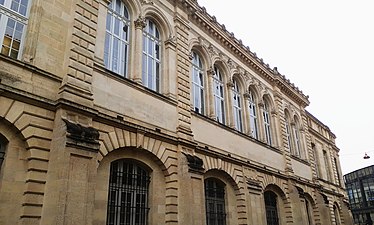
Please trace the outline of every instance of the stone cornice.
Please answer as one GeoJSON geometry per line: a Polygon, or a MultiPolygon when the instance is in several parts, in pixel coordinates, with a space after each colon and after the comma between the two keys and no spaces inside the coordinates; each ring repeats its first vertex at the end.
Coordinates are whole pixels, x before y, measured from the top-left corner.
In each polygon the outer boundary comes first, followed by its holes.
{"type": "Polygon", "coordinates": [[[319,125],[323,127],[322,128],[326,130],[332,137],[333,138],[335,139],[336,137],[336,135],[332,132],[328,126],[323,123],[309,112],[307,111],[306,110],[306,115],[308,118],[312,120],[319,125]]]}
{"type": "Polygon", "coordinates": [[[242,40],[236,38],[233,33],[228,31],[224,25],[219,23],[215,17],[208,14],[205,8],[198,5],[197,1],[193,0],[168,0],[175,3],[176,3],[190,15],[190,20],[194,22],[220,43],[227,49],[237,56],[237,58],[250,67],[259,75],[270,83],[278,86],[285,94],[293,99],[303,107],[309,106],[309,96],[304,95],[302,91],[300,90],[283,75],[278,72],[276,67],[272,69],[269,65],[264,62],[263,59],[258,57],[256,53],[252,52],[248,46],[244,46],[242,40]]]}

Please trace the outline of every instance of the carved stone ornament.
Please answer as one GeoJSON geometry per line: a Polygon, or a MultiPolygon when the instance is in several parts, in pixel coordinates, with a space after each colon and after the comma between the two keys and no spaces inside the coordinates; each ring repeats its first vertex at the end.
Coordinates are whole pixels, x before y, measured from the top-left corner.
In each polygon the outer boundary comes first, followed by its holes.
{"type": "Polygon", "coordinates": [[[135,20],[134,23],[136,29],[144,29],[146,26],[146,19],[144,17],[140,16],[139,15],[138,19],[135,20]]]}
{"type": "Polygon", "coordinates": [[[153,5],[154,3],[154,1],[152,0],[141,0],[141,4],[144,5],[153,5]]]}
{"type": "Polygon", "coordinates": [[[69,121],[65,119],[63,119],[66,125],[67,136],[68,140],[67,139],[67,144],[71,144],[79,147],[94,150],[98,150],[99,146],[99,133],[95,128],[91,127],[85,127],[79,124],[76,124],[69,121]]]}
{"type": "Polygon", "coordinates": [[[199,171],[203,171],[204,170],[203,165],[203,160],[201,159],[197,156],[184,153],[185,157],[186,156],[188,163],[189,168],[193,170],[199,171]]]}
{"type": "Polygon", "coordinates": [[[300,198],[305,198],[305,193],[303,189],[299,187],[296,186],[296,188],[298,192],[300,198]]]}
{"type": "Polygon", "coordinates": [[[217,51],[213,45],[211,43],[208,48],[208,53],[212,56],[218,55],[217,52],[217,51]]]}

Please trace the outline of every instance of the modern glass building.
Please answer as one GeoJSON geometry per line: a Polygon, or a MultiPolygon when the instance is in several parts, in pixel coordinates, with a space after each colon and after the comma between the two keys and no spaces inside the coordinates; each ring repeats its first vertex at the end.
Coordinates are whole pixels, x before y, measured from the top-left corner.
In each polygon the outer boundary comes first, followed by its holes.
{"type": "Polygon", "coordinates": [[[363,225],[368,224],[373,224],[368,222],[374,220],[374,165],[366,167],[347,174],[344,177],[346,187],[349,199],[350,206],[354,219],[355,224],[363,225]]]}

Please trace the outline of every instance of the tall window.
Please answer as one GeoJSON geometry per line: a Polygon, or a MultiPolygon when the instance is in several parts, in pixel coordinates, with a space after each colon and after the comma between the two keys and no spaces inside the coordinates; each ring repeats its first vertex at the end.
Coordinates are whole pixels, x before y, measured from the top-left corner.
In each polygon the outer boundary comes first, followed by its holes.
{"type": "Polygon", "coordinates": [[[233,80],[233,105],[234,117],[235,127],[238,131],[242,132],[243,131],[242,116],[242,111],[241,102],[240,91],[239,86],[236,80],[233,80]]]}
{"type": "Polygon", "coordinates": [[[264,194],[265,204],[266,211],[266,215],[267,225],[279,225],[278,213],[277,206],[277,196],[274,192],[270,191],[266,191],[264,194]]]}
{"type": "Polygon", "coordinates": [[[329,181],[331,181],[330,167],[329,166],[327,153],[324,149],[323,154],[324,162],[325,166],[326,175],[327,177],[325,178],[329,181]]]}
{"type": "Polygon", "coordinates": [[[1,54],[8,56],[15,59],[19,59],[21,54],[23,43],[24,35],[28,21],[28,14],[29,0],[0,0],[0,43],[2,43],[1,50],[1,54]]]}
{"type": "Polygon", "coordinates": [[[263,116],[264,124],[265,136],[267,144],[271,145],[272,143],[271,130],[270,115],[268,103],[265,101],[264,105],[263,116]]]}
{"type": "Polygon", "coordinates": [[[128,11],[122,0],[113,0],[108,6],[108,11],[106,23],[106,35],[105,40],[104,59],[104,63],[106,68],[112,71],[125,77],[127,77],[128,67],[128,60],[130,23],[130,19],[128,11]]]}
{"type": "Polygon", "coordinates": [[[204,99],[204,83],[203,70],[203,66],[202,61],[200,57],[196,52],[192,52],[192,81],[193,101],[194,111],[201,114],[204,114],[204,108],[205,104],[204,99]]]}
{"type": "Polygon", "coordinates": [[[250,124],[250,128],[251,136],[256,139],[258,139],[258,128],[257,113],[256,104],[254,96],[252,92],[253,91],[249,91],[249,108],[250,124]]]}
{"type": "Polygon", "coordinates": [[[338,209],[339,208],[335,205],[334,204],[333,208],[335,220],[335,225],[341,225],[340,219],[340,215],[338,209]]]}
{"type": "Polygon", "coordinates": [[[209,225],[226,225],[225,201],[225,187],[224,183],[216,179],[212,178],[209,178],[205,180],[205,194],[206,216],[206,224],[209,225]]]}
{"type": "Polygon", "coordinates": [[[295,122],[293,126],[293,131],[295,143],[295,155],[299,157],[301,157],[301,142],[300,137],[299,124],[297,118],[294,118],[295,122]]]}
{"type": "Polygon", "coordinates": [[[218,122],[225,124],[225,119],[224,100],[224,88],[222,76],[221,72],[218,67],[214,67],[214,69],[215,73],[213,77],[214,87],[214,92],[215,108],[216,118],[218,122]]]}
{"type": "Polygon", "coordinates": [[[285,125],[287,141],[288,146],[291,153],[292,154],[294,154],[293,146],[292,141],[292,137],[290,127],[290,118],[288,112],[285,112],[285,125]]]}
{"type": "Polygon", "coordinates": [[[341,181],[340,170],[339,165],[336,158],[334,156],[334,162],[336,170],[338,181],[339,186],[341,186],[341,181]]]}
{"type": "Polygon", "coordinates": [[[305,205],[307,217],[308,223],[308,225],[313,225],[312,219],[313,220],[312,216],[312,212],[311,205],[307,199],[305,199],[305,205]]]}
{"type": "Polygon", "coordinates": [[[146,21],[146,26],[143,31],[143,59],[142,77],[143,85],[154,91],[160,92],[160,75],[161,65],[160,67],[161,61],[161,46],[160,33],[155,23],[148,19],[146,21]]]}
{"type": "Polygon", "coordinates": [[[148,172],[140,166],[130,161],[124,160],[118,160],[111,163],[110,172],[108,204],[107,217],[107,225],[144,225],[148,224],[148,197],[150,177],[148,172]]]}
{"type": "MultiPolygon", "coordinates": [[[[0,171],[2,166],[5,156],[5,144],[0,138],[0,171]]],[[[1,0],[0,1],[1,3],[1,0]]]]}

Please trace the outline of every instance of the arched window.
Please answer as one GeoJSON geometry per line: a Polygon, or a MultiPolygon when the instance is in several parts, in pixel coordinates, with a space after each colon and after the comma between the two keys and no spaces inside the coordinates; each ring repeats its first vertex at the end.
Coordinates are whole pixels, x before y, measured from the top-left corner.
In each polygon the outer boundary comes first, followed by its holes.
{"type": "Polygon", "coordinates": [[[159,30],[155,23],[148,18],[146,21],[146,26],[143,31],[143,46],[142,79],[143,85],[150,89],[155,91],[160,92],[160,84],[161,62],[161,39],[159,30]]]}
{"type": "Polygon", "coordinates": [[[264,194],[265,204],[266,211],[266,215],[267,225],[279,225],[278,211],[277,204],[277,196],[274,192],[270,191],[266,191],[264,194]]]}
{"type": "Polygon", "coordinates": [[[0,171],[5,157],[5,143],[1,138],[0,136],[0,171]]]}
{"type": "Polygon", "coordinates": [[[234,119],[235,127],[238,131],[242,132],[243,131],[242,116],[241,97],[240,95],[241,95],[239,86],[236,80],[234,78],[233,83],[233,105],[234,119]]]}
{"type": "Polygon", "coordinates": [[[225,184],[222,182],[214,178],[209,178],[205,180],[205,195],[206,217],[206,224],[209,225],[226,225],[226,221],[225,200],[225,184]]]}
{"type": "Polygon", "coordinates": [[[129,41],[130,23],[130,19],[128,11],[124,3],[120,0],[113,0],[108,6],[108,11],[106,23],[106,35],[105,40],[104,59],[104,63],[107,69],[108,69],[125,77],[127,77],[128,67],[129,41]]]}
{"type": "Polygon", "coordinates": [[[107,225],[120,225],[124,224],[133,225],[146,225],[148,222],[148,213],[149,209],[148,202],[149,185],[150,179],[149,172],[139,165],[127,160],[121,159],[111,163],[110,169],[109,192],[108,196],[107,219],[107,225]]]}
{"type": "Polygon", "coordinates": [[[224,88],[222,74],[219,68],[215,66],[214,68],[214,72],[215,72],[213,77],[214,89],[214,94],[215,108],[216,118],[218,122],[225,124],[225,115],[224,104],[225,106],[224,99],[224,88]]]}
{"type": "Polygon", "coordinates": [[[290,151],[292,155],[294,155],[294,151],[293,144],[292,133],[290,132],[292,132],[290,124],[290,117],[287,111],[285,113],[285,126],[287,141],[288,146],[290,151]]]}
{"type": "Polygon", "coordinates": [[[314,224],[313,221],[312,211],[313,212],[312,206],[309,201],[305,198],[305,205],[307,217],[308,225],[312,225],[314,224]]]}
{"type": "Polygon", "coordinates": [[[341,225],[340,217],[339,208],[335,205],[333,205],[334,216],[335,218],[335,224],[333,225],[341,225]]]}
{"type": "Polygon", "coordinates": [[[251,90],[249,90],[249,97],[248,101],[249,105],[250,127],[251,136],[256,139],[258,139],[258,126],[257,115],[257,111],[256,102],[253,94],[251,90]]]}
{"type": "Polygon", "coordinates": [[[21,54],[23,44],[24,34],[28,21],[28,16],[29,0],[0,0],[0,43],[2,43],[1,50],[1,54],[8,56],[15,59],[19,59],[21,54]]]}
{"type": "Polygon", "coordinates": [[[265,133],[266,143],[270,145],[272,144],[271,129],[271,121],[269,109],[269,105],[268,105],[267,101],[264,101],[264,108],[263,113],[264,127],[265,133]]]}
{"type": "Polygon", "coordinates": [[[301,150],[302,152],[301,146],[300,133],[299,128],[300,130],[299,125],[299,123],[296,117],[295,116],[294,121],[295,121],[293,126],[293,130],[295,145],[295,155],[299,157],[301,157],[301,150]]]}
{"type": "Polygon", "coordinates": [[[204,98],[204,83],[203,70],[203,66],[202,61],[200,57],[196,52],[192,52],[192,81],[193,101],[194,111],[201,114],[204,114],[204,109],[205,105],[204,98]]]}

